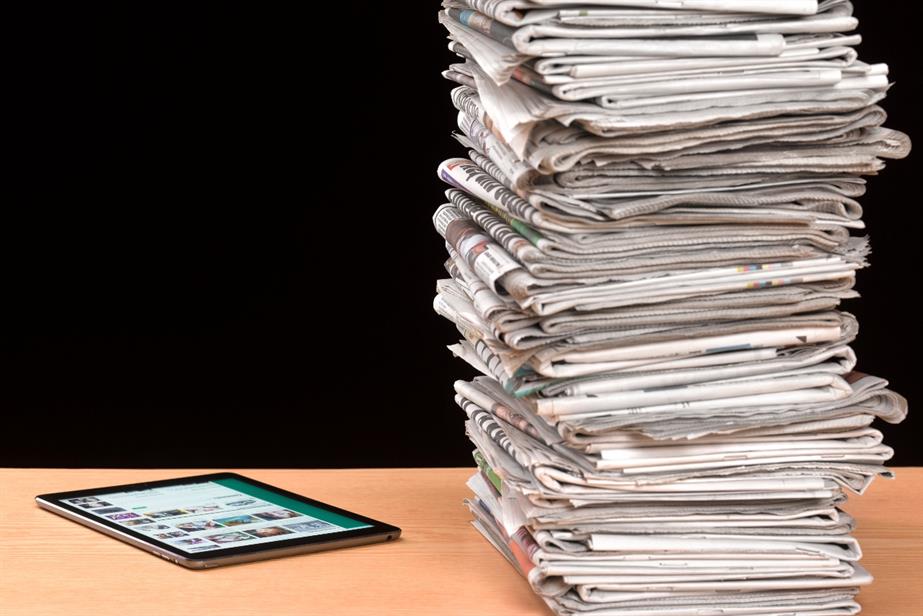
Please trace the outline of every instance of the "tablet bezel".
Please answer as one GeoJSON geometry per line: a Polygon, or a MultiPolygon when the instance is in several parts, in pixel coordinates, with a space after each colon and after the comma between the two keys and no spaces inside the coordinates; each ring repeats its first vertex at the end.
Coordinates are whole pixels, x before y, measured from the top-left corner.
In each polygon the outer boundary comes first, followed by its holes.
{"type": "Polygon", "coordinates": [[[36,500],[42,500],[92,523],[90,526],[99,525],[129,536],[136,540],[177,556],[186,561],[202,562],[276,551],[291,551],[292,548],[341,542],[345,540],[393,533],[396,538],[402,530],[398,527],[340,508],[301,495],[233,472],[220,472],[160,480],[44,494],[36,496],[36,500]],[[67,502],[66,499],[100,495],[110,492],[122,492],[213,481],[220,479],[235,479],[265,490],[344,516],[369,525],[365,527],[291,539],[190,553],[170,544],[153,538],[114,521],[92,515],[87,510],[67,502]]]}

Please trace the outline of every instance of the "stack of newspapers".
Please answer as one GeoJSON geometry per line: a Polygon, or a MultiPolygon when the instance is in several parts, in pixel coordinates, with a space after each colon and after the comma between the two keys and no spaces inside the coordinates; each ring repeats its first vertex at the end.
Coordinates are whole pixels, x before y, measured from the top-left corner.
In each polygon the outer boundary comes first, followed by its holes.
{"type": "Polygon", "coordinates": [[[879,105],[889,87],[887,66],[859,61],[852,5],[843,0],[447,0],[439,17],[460,60],[447,69],[466,157],[444,160],[437,173],[450,186],[433,222],[446,241],[448,278],[438,281],[435,310],[458,326],[462,339],[450,349],[484,375],[454,384],[480,471],[469,480],[474,525],[523,575],[556,613],[604,616],[854,615],[858,588],[872,579],[861,566],[853,519],[839,508],[848,492],[862,493],[892,455],[873,421],[900,422],[907,404],[883,379],[855,371],[856,318],[840,309],[869,253],[859,202],[868,176],[911,149],[907,135],[882,127],[886,114],[879,105]]]}

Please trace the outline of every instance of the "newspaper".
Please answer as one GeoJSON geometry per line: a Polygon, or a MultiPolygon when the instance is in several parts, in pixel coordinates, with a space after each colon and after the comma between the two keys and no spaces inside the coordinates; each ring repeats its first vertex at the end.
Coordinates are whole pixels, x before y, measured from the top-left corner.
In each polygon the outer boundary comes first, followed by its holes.
{"type": "Polygon", "coordinates": [[[845,0],[446,0],[438,17],[459,60],[446,68],[462,151],[441,162],[436,173],[446,183],[445,202],[436,205],[432,223],[446,245],[445,277],[437,282],[433,309],[456,326],[460,339],[448,348],[482,375],[454,385],[478,471],[469,479],[471,522],[557,614],[609,616],[794,615],[815,616],[856,614],[858,588],[871,582],[852,532],[857,522],[840,508],[849,493],[862,494],[876,477],[892,477],[885,465],[893,454],[874,422],[901,422],[908,403],[881,378],[859,372],[852,346],[860,325],[842,303],[857,296],[854,277],[869,263],[863,219],[864,178],[910,153],[909,137],[886,127],[885,99],[891,79],[887,65],[863,63],[854,47],[862,42],[852,4],[845,0]]]}

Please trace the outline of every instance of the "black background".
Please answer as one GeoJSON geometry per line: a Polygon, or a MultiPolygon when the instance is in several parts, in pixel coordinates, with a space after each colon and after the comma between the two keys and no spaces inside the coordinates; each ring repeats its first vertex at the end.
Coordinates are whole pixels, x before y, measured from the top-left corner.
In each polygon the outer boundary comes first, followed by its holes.
{"type": "MultiPolygon", "coordinates": [[[[188,3],[174,6],[125,3],[114,8],[41,9],[14,57],[24,83],[6,90],[22,106],[10,121],[24,136],[9,171],[27,186],[23,197],[8,201],[2,270],[5,307],[0,405],[4,412],[0,464],[11,466],[317,467],[469,465],[470,451],[450,383],[471,373],[443,347],[456,339],[452,327],[430,311],[435,279],[443,276],[444,250],[429,220],[444,190],[434,173],[440,159],[463,152],[450,136],[455,116],[440,72],[452,59],[432,8],[413,3],[346,4],[338,14],[290,13],[260,5],[188,3]]],[[[919,207],[911,160],[893,162],[881,177],[871,178],[864,204],[873,245],[872,268],[859,275],[863,298],[845,306],[860,318],[859,369],[886,377],[913,402],[920,397],[917,309],[920,229],[911,222],[919,207]]],[[[895,85],[887,102],[889,126],[914,134],[915,110],[920,108],[913,3],[859,3],[862,59],[888,62],[895,85]]],[[[901,425],[883,427],[898,465],[922,464],[919,414],[901,425]]]]}

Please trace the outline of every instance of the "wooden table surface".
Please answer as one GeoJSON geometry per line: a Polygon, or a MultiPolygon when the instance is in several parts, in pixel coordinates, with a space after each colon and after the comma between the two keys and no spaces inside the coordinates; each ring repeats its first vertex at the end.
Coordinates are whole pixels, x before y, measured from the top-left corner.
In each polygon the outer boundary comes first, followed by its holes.
{"type": "MultiPolygon", "coordinates": [[[[200,571],[187,570],[38,508],[32,499],[36,494],[199,474],[207,470],[37,469],[0,469],[0,612],[3,616],[82,615],[232,616],[283,615],[365,616],[398,614],[503,616],[551,614],[519,575],[468,523],[469,515],[461,501],[468,494],[464,482],[473,469],[279,470],[238,470],[243,474],[404,528],[401,541],[200,571]]],[[[923,468],[898,468],[896,481],[877,480],[864,497],[854,497],[846,508],[858,518],[865,565],[877,579],[859,595],[865,616],[911,616],[923,614],[923,524],[921,520],[923,468]]]]}

